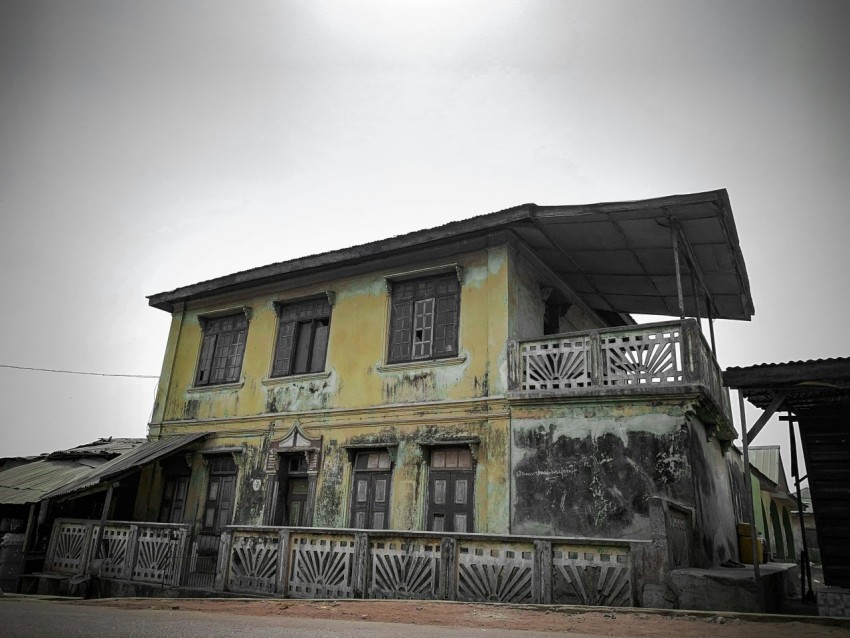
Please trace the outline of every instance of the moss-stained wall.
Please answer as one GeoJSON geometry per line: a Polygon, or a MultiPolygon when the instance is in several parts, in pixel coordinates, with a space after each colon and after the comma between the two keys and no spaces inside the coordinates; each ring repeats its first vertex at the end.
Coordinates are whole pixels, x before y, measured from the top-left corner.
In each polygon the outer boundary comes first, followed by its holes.
{"type": "MultiPolygon", "coordinates": [[[[353,471],[348,449],[358,450],[365,446],[377,449],[390,445],[395,450],[390,493],[389,526],[394,529],[411,530],[424,529],[427,503],[427,469],[429,445],[435,442],[447,443],[453,440],[477,440],[474,487],[474,528],[475,532],[508,533],[508,436],[509,424],[506,406],[481,401],[464,404],[451,403],[424,409],[414,406],[407,408],[382,408],[357,412],[327,413],[275,420],[272,424],[252,420],[219,424],[219,432],[206,440],[204,452],[238,449],[234,454],[238,471],[233,523],[262,525],[266,508],[274,507],[268,494],[275,476],[267,470],[269,444],[285,437],[296,421],[309,437],[322,440],[313,522],[315,526],[348,527],[353,471]]],[[[199,451],[190,456],[192,471],[184,518],[185,522],[201,523],[208,480],[205,456],[199,451]]],[[[162,486],[161,472],[152,464],[146,471],[151,474],[150,489],[137,499],[137,512],[147,507],[148,520],[154,520],[159,509],[162,486]]],[[[172,430],[186,431],[186,425],[166,426],[165,435],[172,430]]]]}
{"type": "Polygon", "coordinates": [[[720,444],[716,439],[707,436],[705,425],[693,416],[689,415],[689,446],[690,459],[693,470],[695,503],[702,551],[705,560],[714,564],[718,564],[730,560],[738,560],[737,537],[736,527],[737,519],[734,504],[733,487],[720,444]]]}
{"type": "Polygon", "coordinates": [[[694,501],[691,467],[688,457],[688,437],[683,405],[659,403],[627,404],[608,403],[595,405],[527,406],[514,409],[512,422],[513,448],[512,470],[514,482],[512,531],[516,533],[641,538],[649,538],[648,497],[660,495],[691,505],[694,501]]]}
{"type": "Polygon", "coordinates": [[[346,446],[392,446],[395,457],[392,470],[390,498],[389,527],[393,529],[412,530],[425,529],[425,514],[427,507],[427,471],[429,442],[475,438],[479,440],[473,492],[474,504],[474,528],[475,532],[507,533],[509,527],[506,504],[508,499],[508,419],[477,418],[470,415],[466,419],[454,424],[400,423],[377,428],[347,427],[325,430],[319,427],[310,428],[311,436],[323,431],[322,467],[318,481],[314,520],[315,526],[346,527],[350,525],[351,490],[353,469],[346,446]]]}
{"type": "Polygon", "coordinates": [[[627,402],[563,405],[542,404],[517,406],[512,409],[512,508],[512,533],[650,539],[648,498],[658,495],[696,509],[704,562],[720,562],[733,556],[735,525],[728,476],[718,444],[706,442],[706,430],[693,416],[690,403],[682,400],[651,401],[636,399],[627,402]]]}

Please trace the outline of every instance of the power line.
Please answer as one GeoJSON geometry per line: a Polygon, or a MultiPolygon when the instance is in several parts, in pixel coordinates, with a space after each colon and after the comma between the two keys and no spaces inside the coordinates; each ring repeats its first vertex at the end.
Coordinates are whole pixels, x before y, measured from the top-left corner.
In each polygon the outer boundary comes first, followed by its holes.
{"type": "Polygon", "coordinates": [[[45,372],[82,375],[90,376],[113,377],[135,378],[152,379],[158,379],[160,376],[148,375],[126,374],[116,374],[76,371],[68,370],[50,369],[20,366],[4,364],[0,364],[0,368],[45,372]]]}

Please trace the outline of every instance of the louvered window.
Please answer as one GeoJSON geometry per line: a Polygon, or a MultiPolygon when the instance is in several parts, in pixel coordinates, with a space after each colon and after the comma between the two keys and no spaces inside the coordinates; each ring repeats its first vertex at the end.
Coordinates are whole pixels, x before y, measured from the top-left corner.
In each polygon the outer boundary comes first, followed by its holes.
{"type": "Polygon", "coordinates": [[[248,320],[244,313],[222,317],[204,319],[204,333],[195,385],[202,386],[235,382],[239,380],[244,352],[248,325],[248,320]]]}
{"type": "Polygon", "coordinates": [[[323,298],[278,306],[280,318],[274,361],[271,376],[275,377],[324,371],[330,323],[330,303],[323,298]]]}
{"type": "Polygon", "coordinates": [[[390,363],[458,356],[459,286],[457,277],[453,274],[414,280],[393,282],[389,352],[388,359],[390,363]]]}

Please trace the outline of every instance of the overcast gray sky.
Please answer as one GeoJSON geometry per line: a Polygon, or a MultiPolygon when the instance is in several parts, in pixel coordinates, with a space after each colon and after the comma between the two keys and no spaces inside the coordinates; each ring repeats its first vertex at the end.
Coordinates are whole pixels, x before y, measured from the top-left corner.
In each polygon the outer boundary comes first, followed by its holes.
{"type": "MultiPolygon", "coordinates": [[[[146,305],[145,295],[263,264],[356,244],[524,203],[575,204],[643,198],[727,187],[752,285],[756,314],[753,322],[718,322],[719,363],[727,366],[850,355],[848,328],[850,133],[850,3],[842,1],[501,1],[497,0],[174,2],[0,0],[0,364],[98,372],[158,375],[171,317],[146,305]]],[[[145,436],[156,380],[77,376],[0,369],[0,456],[31,454],[73,446],[104,436],[145,436]]],[[[786,438],[776,425],[756,442],[766,444],[786,438]]]]}

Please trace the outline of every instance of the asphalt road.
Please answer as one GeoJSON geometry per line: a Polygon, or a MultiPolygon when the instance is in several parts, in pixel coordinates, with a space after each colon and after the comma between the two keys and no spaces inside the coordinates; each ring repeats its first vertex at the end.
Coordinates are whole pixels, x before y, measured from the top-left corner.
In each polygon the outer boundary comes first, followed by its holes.
{"type": "MultiPolygon", "coordinates": [[[[285,618],[262,617],[188,611],[130,610],[98,606],[71,605],[60,602],[32,599],[0,598],[0,635],[4,638],[92,638],[284,638],[309,636],[313,638],[388,638],[400,636],[407,638],[482,638],[554,638],[552,632],[518,631],[355,621],[289,617],[285,618]]],[[[595,638],[585,634],[562,634],[574,638],[595,638]]]]}

